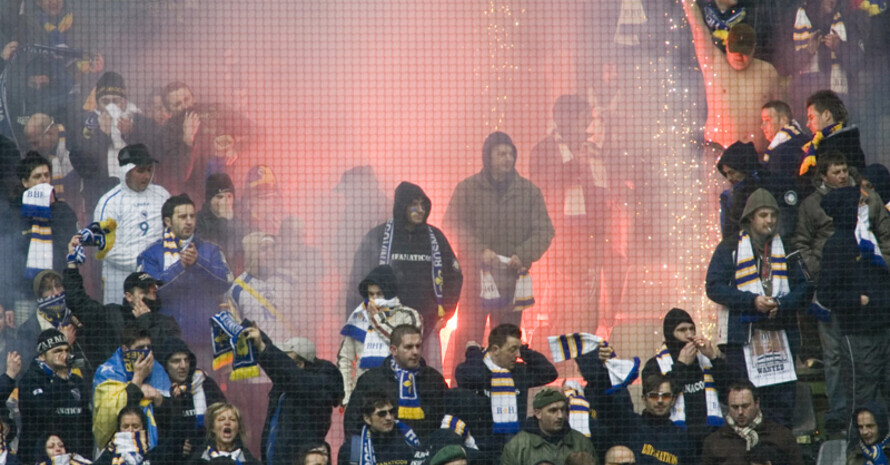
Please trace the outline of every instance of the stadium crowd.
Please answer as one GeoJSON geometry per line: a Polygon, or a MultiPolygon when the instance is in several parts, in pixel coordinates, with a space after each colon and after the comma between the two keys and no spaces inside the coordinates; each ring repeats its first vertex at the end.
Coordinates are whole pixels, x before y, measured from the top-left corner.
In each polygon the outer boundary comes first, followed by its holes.
{"type": "MultiPolygon", "coordinates": [[[[396,187],[391,218],[371,228],[355,249],[336,363],[317,357],[315,341],[300,336],[288,311],[290,290],[305,281],[308,249],[298,245],[299,223],[270,224],[264,212],[280,193],[274,172],[266,165],[243,166],[235,148],[249,135],[247,119],[219,106],[197,102],[190,86],[176,80],[157,90],[145,112],[130,100],[124,76],[104,69],[102,55],[76,56],[70,0],[24,0],[0,33],[2,63],[13,93],[4,101],[0,160],[3,264],[0,297],[0,398],[0,462],[36,464],[329,464],[333,455],[326,441],[334,411],[342,406],[345,438],[335,458],[343,465],[548,464],[804,464],[804,457],[792,431],[798,366],[808,359],[822,361],[829,404],[824,423],[828,436],[848,439],[848,464],[887,464],[890,338],[890,172],[864,152],[845,100],[857,99],[856,67],[882,29],[864,27],[887,18],[885,1],[857,11],[835,0],[811,0],[794,9],[793,34],[764,21],[764,4],[732,0],[682,1],[702,71],[710,80],[705,138],[724,149],[715,167],[730,185],[720,196],[722,238],[707,267],[706,296],[721,307],[718,332],[709,340],[686,310],[670,308],[663,317],[663,345],[646,361],[619,358],[617,348],[588,329],[548,337],[549,355],[523,344],[522,311],[533,305],[532,268],[553,245],[578,251],[563,279],[567,294],[583,289],[590,262],[609,267],[603,220],[609,195],[608,168],[589,132],[595,109],[585,97],[564,94],[553,105],[554,129],[532,151],[529,178],[515,170],[519,151],[508,134],[494,131],[482,144],[481,170],[457,184],[440,228],[427,223],[433,204],[421,186],[405,181],[396,187]],[[443,371],[440,331],[460,304],[460,323],[451,345],[463,351],[450,388],[443,371]],[[584,379],[558,385],[556,363],[574,360],[584,379]],[[780,73],[778,38],[791,44],[793,58],[780,73]],[[246,429],[261,429],[260,450],[248,450],[246,429]],[[629,387],[639,377],[642,412],[635,412],[629,387]],[[93,86],[87,95],[69,90],[83,81],[93,86]],[[268,391],[265,413],[252,407],[268,391]]],[[[604,282],[602,292],[621,294],[616,283],[604,282]]]]}

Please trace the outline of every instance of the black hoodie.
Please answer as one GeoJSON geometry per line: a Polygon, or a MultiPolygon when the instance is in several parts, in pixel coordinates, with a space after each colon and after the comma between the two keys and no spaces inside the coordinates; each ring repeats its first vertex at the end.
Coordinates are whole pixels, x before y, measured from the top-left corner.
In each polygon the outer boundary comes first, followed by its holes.
{"type": "Polygon", "coordinates": [[[855,229],[857,224],[860,193],[859,187],[847,187],[832,190],[822,200],[821,205],[826,214],[832,218],[835,232],[828,239],[823,247],[822,270],[827,272],[820,273],[819,281],[817,290],[819,301],[833,312],[837,317],[842,334],[866,333],[884,328],[890,325],[890,318],[885,316],[890,305],[890,297],[887,290],[890,285],[890,276],[887,269],[862,256],[855,235],[855,229]],[[869,297],[868,305],[862,306],[860,299],[861,294],[869,297]]]}
{"type": "MultiPolygon", "coordinates": [[[[439,229],[426,223],[431,207],[430,199],[419,186],[403,181],[395,191],[390,263],[396,276],[400,301],[405,306],[416,309],[424,319],[425,337],[431,333],[438,318],[438,305],[433,286],[430,237],[429,230],[433,232],[441,252],[443,280],[443,306],[446,318],[450,317],[458,302],[463,280],[459,263],[447,239],[439,229]],[[422,223],[410,230],[406,220],[406,210],[416,198],[422,199],[426,215],[422,223]]],[[[367,233],[355,255],[349,288],[356,289],[361,280],[379,263],[387,223],[382,223],[367,233]]],[[[360,303],[359,296],[353,295],[347,301],[349,313],[360,303]]]]}
{"type": "MultiPolygon", "coordinates": [[[[176,353],[183,352],[188,354],[190,366],[187,378],[188,385],[183,389],[181,395],[173,395],[176,385],[171,378],[172,388],[170,398],[165,398],[161,406],[156,409],[156,415],[159,433],[159,444],[155,450],[156,458],[161,464],[172,463],[180,463],[185,459],[182,454],[182,450],[185,440],[189,439],[194,449],[201,443],[206,433],[206,428],[197,422],[197,412],[195,406],[191,386],[196,370],[196,357],[185,342],[178,338],[169,339],[161,346],[156,349],[158,356],[157,361],[166,368],[167,361],[176,353]]],[[[205,407],[217,402],[225,402],[225,397],[218,385],[211,377],[206,376],[202,384],[202,388],[205,396],[205,407]]]]}
{"type": "MultiPolygon", "coordinates": [[[[707,410],[704,374],[697,358],[689,365],[678,362],[678,355],[686,343],[677,340],[673,334],[677,326],[683,322],[694,323],[690,315],[684,310],[677,308],[673,308],[665,315],[663,323],[663,333],[665,345],[669,351],[674,362],[669,377],[683,392],[686,411],[686,420],[687,430],[693,444],[700,445],[704,438],[716,429],[707,425],[707,410]]],[[[712,359],[711,373],[717,386],[718,392],[733,378],[724,358],[712,359]]],[[[646,363],[642,372],[642,380],[653,374],[662,373],[655,357],[651,357],[646,363]]]]}

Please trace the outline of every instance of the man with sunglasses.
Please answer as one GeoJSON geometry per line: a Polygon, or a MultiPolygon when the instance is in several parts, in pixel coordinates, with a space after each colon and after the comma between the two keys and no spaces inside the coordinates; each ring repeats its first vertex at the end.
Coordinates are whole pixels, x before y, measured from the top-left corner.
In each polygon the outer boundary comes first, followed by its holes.
{"type": "Polygon", "coordinates": [[[599,447],[611,447],[617,445],[625,445],[637,455],[639,464],[679,464],[690,463],[694,460],[693,448],[685,429],[674,424],[671,419],[671,412],[680,390],[669,376],[656,372],[643,378],[643,397],[644,411],[639,415],[634,413],[633,406],[627,389],[611,392],[612,384],[604,364],[612,355],[612,347],[602,345],[597,353],[591,352],[575,359],[587,385],[585,390],[591,409],[597,411],[597,421],[591,421],[591,431],[595,433],[595,441],[599,447]]]}
{"type": "Polygon", "coordinates": [[[338,465],[352,465],[376,463],[391,465],[406,465],[416,460],[423,460],[429,453],[422,449],[416,435],[411,428],[397,419],[397,407],[391,396],[384,392],[374,391],[363,395],[361,411],[364,424],[360,435],[355,435],[343,442],[338,455],[338,465]]]}

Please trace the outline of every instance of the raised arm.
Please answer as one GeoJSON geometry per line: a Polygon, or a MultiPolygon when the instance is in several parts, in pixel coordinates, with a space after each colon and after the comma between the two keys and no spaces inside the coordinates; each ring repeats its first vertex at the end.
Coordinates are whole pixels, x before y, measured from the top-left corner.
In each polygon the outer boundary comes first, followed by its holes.
{"type": "Polygon", "coordinates": [[[679,0],[682,5],[692,34],[695,51],[703,73],[712,71],[713,64],[719,59],[723,59],[719,55],[720,53],[711,40],[708,28],[703,18],[702,13],[694,0],[679,0]]]}

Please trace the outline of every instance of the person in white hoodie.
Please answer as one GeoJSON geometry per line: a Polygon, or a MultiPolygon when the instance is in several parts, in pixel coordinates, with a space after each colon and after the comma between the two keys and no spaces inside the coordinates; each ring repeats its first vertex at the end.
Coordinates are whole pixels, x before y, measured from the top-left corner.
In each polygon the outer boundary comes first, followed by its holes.
{"type": "Polygon", "coordinates": [[[161,186],[152,183],[156,161],[152,158],[146,146],[140,143],[121,148],[118,158],[122,180],[118,186],[111,189],[102,196],[95,209],[93,221],[100,222],[113,218],[116,224],[113,241],[106,240],[106,249],[98,254],[97,258],[103,260],[102,273],[104,284],[103,304],[115,303],[120,300],[120,291],[127,276],[137,270],[137,257],[143,250],[162,237],[164,229],[161,212],[163,204],[170,196],[169,192],[161,186]]]}

